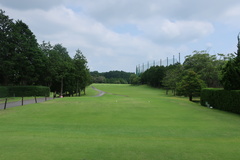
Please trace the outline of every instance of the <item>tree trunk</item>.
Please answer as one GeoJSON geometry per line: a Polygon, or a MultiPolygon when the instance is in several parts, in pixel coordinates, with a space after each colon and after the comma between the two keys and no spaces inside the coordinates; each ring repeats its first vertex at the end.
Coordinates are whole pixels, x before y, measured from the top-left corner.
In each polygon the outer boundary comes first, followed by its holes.
{"type": "Polygon", "coordinates": [[[189,96],[189,101],[192,101],[192,97],[193,97],[191,93],[189,96]]]}
{"type": "Polygon", "coordinates": [[[61,89],[60,96],[64,95],[63,94],[63,78],[62,76],[61,83],[61,89]]]}
{"type": "Polygon", "coordinates": [[[168,95],[168,89],[166,89],[166,95],[168,95]]]}

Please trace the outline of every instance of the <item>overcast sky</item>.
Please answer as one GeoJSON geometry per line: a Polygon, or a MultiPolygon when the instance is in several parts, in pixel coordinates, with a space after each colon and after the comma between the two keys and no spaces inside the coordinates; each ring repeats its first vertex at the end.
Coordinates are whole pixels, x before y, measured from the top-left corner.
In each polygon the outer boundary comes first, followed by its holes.
{"type": "Polygon", "coordinates": [[[135,72],[136,65],[173,57],[181,53],[181,61],[183,62],[185,56],[191,54],[195,50],[208,50],[210,54],[225,53],[223,54],[232,53],[237,51],[237,36],[240,31],[240,0],[146,0],[51,0],[0,0],[0,8],[4,10],[6,15],[15,20],[19,19],[26,23],[35,35],[39,43],[45,41],[54,44],[60,43],[67,48],[70,56],[73,57],[77,49],[81,50],[88,61],[88,65],[91,71],[95,71],[104,72],[112,70],[121,70],[129,72],[135,72]]]}

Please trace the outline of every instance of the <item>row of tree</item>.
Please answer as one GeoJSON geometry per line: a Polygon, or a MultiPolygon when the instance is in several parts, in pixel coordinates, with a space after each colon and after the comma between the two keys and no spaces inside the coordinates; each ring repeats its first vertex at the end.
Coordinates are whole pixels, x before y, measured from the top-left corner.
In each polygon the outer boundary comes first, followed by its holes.
{"type": "Polygon", "coordinates": [[[186,56],[183,64],[177,63],[176,64],[164,67],[165,66],[154,66],[150,68],[143,73],[138,76],[136,75],[131,75],[130,80],[131,84],[148,84],[154,87],[164,88],[168,91],[168,90],[172,90],[174,94],[189,96],[189,100],[191,101],[193,96],[199,94],[202,88],[210,87],[211,88],[219,88],[223,87],[228,90],[233,89],[240,89],[240,43],[238,40],[238,52],[234,54],[226,54],[228,55],[221,54],[215,55],[211,55],[205,51],[194,51],[192,55],[186,56]]]}
{"type": "Polygon", "coordinates": [[[129,72],[119,71],[112,71],[100,73],[97,71],[92,71],[94,72],[90,72],[90,73],[92,77],[92,82],[95,83],[104,83],[121,84],[126,84],[130,83],[129,78],[130,80],[130,76],[134,73],[129,72]]]}
{"type": "Polygon", "coordinates": [[[71,58],[68,53],[67,49],[60,44],[52,45],[51,46],[50,42],[46,43],[38,44],[36,37],[26,24],[20,20],[14,21],[7,16],[4,11],[0,10],[0,71],[0,85],[38,85],[49,86],[51,89],[51,91],[57,91],[61,96],[65,92],[69,92],[69,94],[78,93],[80,94],[80,90],[85,90],[85,88],[90,82],[90,75],[89,70],[87,66],[87,60],[79,49],[76,52],[74,58],[71,58]]]}

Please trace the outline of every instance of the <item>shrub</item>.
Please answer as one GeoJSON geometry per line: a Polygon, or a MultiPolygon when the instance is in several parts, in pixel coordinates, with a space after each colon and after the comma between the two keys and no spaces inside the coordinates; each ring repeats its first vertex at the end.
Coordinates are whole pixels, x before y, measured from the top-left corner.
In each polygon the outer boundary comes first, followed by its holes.
{"type": "Polygon", "coordinates": [[[41,86],[9,86],[5,87],[0,87],[1,94],[2,93],[4,93],[0,95],[0,97],[16,97],[14,96],[18,97],[35,96],[49,96],[50,94],[50,89],[49,87],[41,86]]]}
{"type": "Polygon", "coordinates": [[[234,90],[232,91],[220,89],[216,89],[206,88],[208,89],[203,89],[201,93],[201,105],[205,106],[209,105],[213,107],[214,108],[226,111],[240,114],[240,90],[234,90]]]}
{"type": "Polygon", "coordinates": [[[0,97],[7,97],[9,92],[8,93],[8,88],[4,86],[0,86],[0,97]]]}

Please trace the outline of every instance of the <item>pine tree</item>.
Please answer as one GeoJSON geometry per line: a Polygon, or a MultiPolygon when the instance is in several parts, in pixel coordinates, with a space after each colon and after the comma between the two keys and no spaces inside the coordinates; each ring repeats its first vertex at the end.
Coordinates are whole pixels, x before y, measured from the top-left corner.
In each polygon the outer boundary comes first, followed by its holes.
{"type": "Polygon", "coordinates": [[[222,81],[221,81],[224,87],[224,89],[229,90],[240,90],[240,42],[239,33],[238,38],[238,43],[237,45],[238,49],[236,55],[236,57],[231,60],[230,59],[222,70],[222,81]]]}

